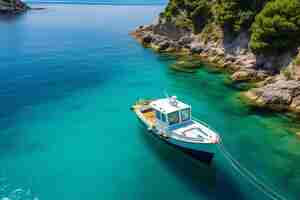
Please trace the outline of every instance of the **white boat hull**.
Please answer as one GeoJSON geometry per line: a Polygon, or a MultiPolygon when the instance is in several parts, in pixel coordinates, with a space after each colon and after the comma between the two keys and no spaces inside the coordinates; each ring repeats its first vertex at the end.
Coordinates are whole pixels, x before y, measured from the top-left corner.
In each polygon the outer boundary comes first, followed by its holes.
{"type": "Polygon", "coordinates": [[[172,146],[178,149],[187,154],[188,154],[194,158],[203,162],[210,163],[212,160],[216,151],[216,144],[208,143],[190,143],[176,139],[169,137],[162,137],[162,136],[158,134],[156,130],[152,130],[151,133],[155,136],[172,146]]]}
{"type": "MultiPolygon", "coordinates": [[[[196,137],[192,138],[188,136],[183,137],[185,135],[179,136],[175,129],[173,137],[172,138],[172,133],[163,133],[163,129],[159,129],[162,131],[158,131],[159,127],[156,127],[155,122],[151,121],[154,116],[153,112],[151,116],[146,116],[141,110],[146,107],[144,104],[137,104],[131,108],[136,112],[137,116],[147,128],[150,133],[157,138],[161,140],[187,154],[198,160],[208,163],[210,163],[215,153],[217,144],[210,140],[205,139],[200,140],[200,139],[196,137]]],[[[196,126],[196,128],[200,128],[206,132],[211,135],[213,134],[211,130],[204,126],[198,127],[201,125],[197,125],[196,121],[192,126],[186,128],[190,128],[196,126]]],[[[185,130],[180,130],[183,131],[185,130]]]]}

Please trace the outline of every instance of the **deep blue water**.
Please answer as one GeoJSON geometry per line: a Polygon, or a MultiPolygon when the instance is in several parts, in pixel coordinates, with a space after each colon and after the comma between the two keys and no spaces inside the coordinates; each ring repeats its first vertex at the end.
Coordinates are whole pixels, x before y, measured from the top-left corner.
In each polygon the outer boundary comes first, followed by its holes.
{"type": "Polygon", "coordinates": [[[204,120],[220,132],[226,147],[239,162],[267,184],[289,199],[297,199],[300,195],[300,172],[298,168],[300,160],[300,141],[293,133],[299,125],[285,116],[251,110],[241,103],[236,89],[225,84],[226,76],[205,66],[195,74],[185,74],[172,71],[168,66],[175,60],[171,57],[157,54],[140,46],[128,33],[139,25],[151,23],[163,8],[162,6],[124,6],[43,4],[46,10],[32,11],[16,17],[1,17],[0,26],[0,99],[1,103],[0,118],[0,198],[7,196],[11,199],[32,199],[36,197],[42,200],[65,199],[102,199],[111,200],[128,199],[132,200],[163,199],[181,200],[232,199],[268,199],[244,177],[235,171],[221,153],[217,153],[213,164],[209,167],[193,160],[149,136],[129,109],[134,100],[143,97],[162,97],[165,90],[193,105],[193,111],[195,116],[204,120]]]}

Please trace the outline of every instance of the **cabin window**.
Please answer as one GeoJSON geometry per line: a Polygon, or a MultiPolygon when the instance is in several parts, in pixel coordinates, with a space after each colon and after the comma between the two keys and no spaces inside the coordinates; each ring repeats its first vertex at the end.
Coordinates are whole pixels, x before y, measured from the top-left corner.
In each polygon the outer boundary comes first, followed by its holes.
{"type": "Polygon", "coordinates": [[[191,115],[190,117],[191,114],[190,113],[190,109],[188,108],[189,109],[185,109],[181,111],[181,119],[183,122],[186,121],[190,120],[191,115]]]}
{"type": "Polygon", "coordinates": [[[156,118],[159,120],[161,120],[161,113],[158,111],[154,112],[156,113],[156,118]]]}
{"type": "Polygon", "coordinates": [[[179,112],[171,112],[173,113],[169,113],[168,116],[169,125],[171,125],[179,123],[179,112]]]}
{"type": "Polygon", "coordinates": [[[163,113],[161,119],[163,122],[167,122],[166,117],[165,113],[164,115],[163,113]]]}

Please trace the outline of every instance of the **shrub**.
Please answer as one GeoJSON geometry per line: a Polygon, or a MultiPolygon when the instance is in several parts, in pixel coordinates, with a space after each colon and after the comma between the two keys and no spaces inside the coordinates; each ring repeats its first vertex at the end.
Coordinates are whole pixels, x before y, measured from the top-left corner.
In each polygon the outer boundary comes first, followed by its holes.
{"type": "Polygon", "coordinates": [[[288,68],[286,68],[282,70],[282,74],[289,80],[292,79],[292,75],[288,68]]]}
{"type": "Polygon", "coordinates": [[[201,31],[209,19],[211,14],[209,5],[208,4],[206,0],[202,0],[198,2],[198,3],[192,11],[191,14],[191,19],[193,23],[193,29],[195,33],[197,33],[201,32],[201,31]]]}
{"type": "Polygon", "coordinates": [[[294,47],[299,44],[300,40],[300,0],[275,0],[267,3],[263,10],[257,15],[251,29],[252,31],[250,43],[252,50],[258,53],[279,53],[288,49],[294,47]]]}
{"type": "Polygon", "coordinates": [[[181,26],[188,26],[192,28],[196,32],[200,32],[203,27],[206,23],[209,17],[210,9],[209,4],[207,0],[170,0],[165,10],[160,16],[170,20],[178,17],[178,21],[176,18],[176,24],[180,25],[181,26]],[[183,18],[187,18],[185,20],[181,19],[183,18]]]}
{"type": "Polygon", "coordinates": [[[295,65],[300,65],[300,51],[294,60],[293,63],[295,65]]]}
{"type": "Polygon", "coordinates": [[[231,31],[238,32],[242,30],[240,29],[248,29],[251,25],[254,20],[255,15],[262,9],[267,0],[218,0],[214,7],[215,15],[216,16],[216,20],[220,25],[228,27],[231,31]]]}

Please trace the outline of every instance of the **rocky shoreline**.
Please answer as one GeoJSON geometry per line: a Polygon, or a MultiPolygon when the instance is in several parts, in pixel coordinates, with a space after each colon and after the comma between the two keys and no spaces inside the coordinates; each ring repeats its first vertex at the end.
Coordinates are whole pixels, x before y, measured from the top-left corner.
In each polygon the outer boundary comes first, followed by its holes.
{"type": "Polygon", "coordinates": [[[30,7],[26,4],[20,0],[0,0],[0,14],[15,14],[24,12],[30,9],[30,7]]]}
{"type": "Polygon", "coordinates": [[[211,64],[227,71],[231,74],[232,83],[241,82],[249,82],[254,83],[255,87],[241,94],[246,103],[252,106],[267,108],[275,111],[286,112],[292,112],[300,115],[300,69],[300,62],[295,62],[300,57],[300,53],[296,54],[294,50],[278,56],[270,56],[256,55],[248,48],[249,38],[248,32],[243,32],[234,37],[227,38],[226,32],[216,25],[212,24],[203,29],[201,33],[195,35],[191,30],[177,26],[171,22],[160,20],[152,25],[138,27],[131,35],[137,39],[143,46],[152,48],[158,52],[165,52],[196,56],[203,62],[211,64]]]}

